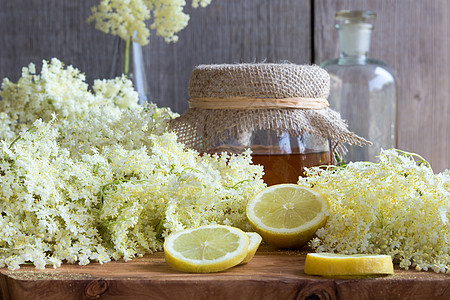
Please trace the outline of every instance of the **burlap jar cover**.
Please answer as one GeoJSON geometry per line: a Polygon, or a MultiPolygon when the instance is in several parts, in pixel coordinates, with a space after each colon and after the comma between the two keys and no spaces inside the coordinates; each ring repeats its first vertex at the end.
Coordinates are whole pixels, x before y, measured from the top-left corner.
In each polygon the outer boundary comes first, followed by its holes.
{"type": "Polygon", "coordinates": [[[240,64],[200,65],[193,70],[189,84],[189,108],[183,115],[171,121],[170,128],[177,133],[179,141],[183,143],[188,147],[206,153],[213,146],[230,139],[237,139],[242,134],[256,130],[274,130],[280,133],[285,132],[292,136],[308,133],[330,139],[333,143],[333,151],[345,152],[344,143],[361,146],[370,142],[350,132],[338,113],[328,108],[327,98],[330,90],[330,77],[326,71],[316,65],[297,65],[288,63],[276,64],[240,64]]]}

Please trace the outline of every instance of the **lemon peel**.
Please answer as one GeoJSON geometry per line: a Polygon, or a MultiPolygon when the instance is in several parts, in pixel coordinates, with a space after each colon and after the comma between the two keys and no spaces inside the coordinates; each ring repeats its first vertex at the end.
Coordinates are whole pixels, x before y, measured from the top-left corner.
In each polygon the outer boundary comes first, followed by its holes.
{"type": "Polygon", "coordinates": [[[249,238],[249,244],[247,254],[243,261],[240,263],[243,264],[248,263],[254,256],[256,253],[262,241],[262,238],[258,233],[254,232],[246,232],[246,233],[249,238]]]}
{"type": "Polygon", "coordinates": [[[393,265],[391,256],[387,255],[371,255],[357,254],[349,255],[330,253],[308,253],[306,257],[304,270],[305,274],[314,275],[318,275],[328,277],[341,277],[339,278],[351,277],[379,275],[388,275],[394,273],[393,265]]]}

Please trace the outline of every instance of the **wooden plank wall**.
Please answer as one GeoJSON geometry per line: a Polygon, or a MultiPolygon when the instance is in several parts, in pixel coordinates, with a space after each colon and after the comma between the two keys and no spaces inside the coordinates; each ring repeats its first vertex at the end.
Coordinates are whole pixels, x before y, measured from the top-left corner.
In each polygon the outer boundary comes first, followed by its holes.
{"type": "MultiPolygon", "coordinates": [[[[378,13],[372,40],[371,56],[386,61],[395,69],[398,83],[398,147],[404,150],[416,152],[430,161],[436,172],[450,167],[450,106],[449,102],[450,56],[449,47],[450,33],[449,23],[450,5],[447,0],[420,1],[398,0],[284,0],[280,1],[260,0],[213,0],[209,7],[193,9],[187,5],[186,10],[191,17],[188,27],[179,34],[180,40],[174,44],[167,44],[153,33],[149,44],[143,48],[151,100],[162,106],[168,106],[182,114],[187,107],[187,86],[191,70],[194,66],[205,63],[272,62],[286,60],[296,63],[317,63],[336,56],[338,52],[333,17],[335,11],[341,9],[372,9],[378,13]]],[[[110,78],[120,74],[120,39],[100,32],[85,22],[91,8],[98,0],[73,1],[69,0],[17,0],[0,2],[0,78],[7,77],[15,81],[20,77],[21,68],[31,62],[39,65],[41,60],[57,57],[67,64],[71,64],[85,72],[89,83],[96,78],[110,78]]]]}
{"type": "Polygon", "coordinates": [[[20,76],[22,67],[32,62],[39,66],[43,58],[47,60],[56,57],[68,65],[74,65],[85,73],[90,82],[97,78],[110,78],[119,74],[119,69],[114,67],[114,63],[119,59],[119,39],[102,33],[85,22],[90,13],[90,7],[98,2],[94,0],[73,1],[69,0],[23,0],[7,1],[1,0],[0,5],[0,78],[7,77],[15,82],[20,76]]]}
{"type": "Polygon", "coordinates": [[[159,104],[169,106],[178,112],[184,112],[187,108],[187,89],[191,71],[196,65],[206,64],[252,62],[275,62],[286,60],[296,63],[309,63],[312,57],[311,44],[311,9],[309,0],[285,0],[281,1],[265,0],[231,0],[223,1],[213,0],[208,7],[194,9],[188,6],[186,10],[191,17],[188,27],[179,34],[179,41],[175,44],[166,44],[157,36],[153,35],[148,46],[144,47],[144,56],[151,58],[146,61],[149,79],[150,99],[159,104]]]}

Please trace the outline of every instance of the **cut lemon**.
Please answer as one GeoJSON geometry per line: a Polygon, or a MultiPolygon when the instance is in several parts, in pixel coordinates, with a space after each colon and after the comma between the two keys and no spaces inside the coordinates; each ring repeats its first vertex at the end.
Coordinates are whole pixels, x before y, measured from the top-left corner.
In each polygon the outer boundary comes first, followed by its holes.
{"type": "Polygon", "coordinates": [[[249,202],[247,206],[247,216],[251,224],[254,228],[262,237],[267,242],[282,248],[288,248],[299,247],[306,244],[314,235],[317,229],[325,225],[326,219],[327,204],[320,194],[310,189],[294,184],[280,184],[268,187],[253,197],[249,202]]]}
{"type": "Polygon", "coordinates": [[[207,225],[199,227],[180,231],[173,233],[166,238],[164,245],[164,251],[166,262],[171,266],[176,269],[187,272],[204,273],[223,271],[236,265],[243,261],[246,256],[248,251],[249,239],[245,232],[237,228],[221,225],[207,225]]]}
{"type": "Polygon", "coordinates": [[[256,253],[262,240],[262,238],[258,233],[254,232],[246,232],[246,233],[249,238],[249,244],[247,254],[243,261],[240,263],[243,264],[248,263],[254,256],[256,253]]]}
{"type": "Polygon", "coordinates": [[[309,253],[306,258],[304,272],[310,275],[318,275],[328,277],[346,277],[393,274],[394,272],[391,256],[387,255],[364,255],[362,254],[346,255],[330,253],[309,253]]]}

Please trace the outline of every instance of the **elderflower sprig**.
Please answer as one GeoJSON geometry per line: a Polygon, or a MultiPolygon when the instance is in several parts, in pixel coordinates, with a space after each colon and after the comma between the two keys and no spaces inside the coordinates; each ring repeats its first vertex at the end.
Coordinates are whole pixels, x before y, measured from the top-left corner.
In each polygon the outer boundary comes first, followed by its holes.
{"type": "MultiPolygon", "coordinates": [[[[119,36],[126,41],[132,40],[142,45],[147,45],[150,32],[146,25],[147,21],[152,20],[150,27],[152,30],[156,30],[156,34],[164,38],[166,42],[176,42],[178,38],[176,34],[187,26],[190,16],[183,11],[186,1],[182,0],[101,0],[97,6],[92,7],[92,15],[88,18],[88,22],[95,21],[97,29],[105,33],[109,33],[119,36]]],[[[196,8],[200,6],[205,7],[210,4],[211,0],[192,0],[192,7],[196,8]]]]}
{"type": "Polygon", "coordinates": [[[123,109],[134,109],[138,107],[138,94],[133,88],[132,83],[123,76],[114,79],[104,80],[96,80],[93,86],[93,92],[89,90],[88,85],[85,81],[85,75],[72,66],[65,67],[62,62],[55,58],[49,61],[43,60],[41,72],[37,75],[34,63],[22,69],[22,75],[18,82],[12,82],[6,78],[3,80],[0,92],[1,101],[0,102],[0,121],[4,126],[0,132],[2,138],[11,138],[14,134],[26,129],[38,118],[48,121],[52,119],[52,114],[56,113],[61,123],[69,123],[86,118],[94,110],[104,107],[113,111],[116,115],[123,109]]]}
{"type": "Polygon", "coordinates": [[[60,267],[63,261],[85,265],[92,261],[104,263],[121,258],[126,260],[162,249],[164,238],[172,231],[201,224],[218,223],[250,229],[245,214],[245,206],[250,197],[265,187],[262,178],[262,167],[251,164],[250,151],[240,155],[201,155],[179,143],[175,135],[166,131],[166,121],[177,115],[166,108],[159,108],[152,104],[137,106],[137,96],[128,80],[122,77],[106,81],[95,81],[91,92],[81,74],[70,66],[66,68],[55,58],[49,63],[45,62],[41,73],[37,74],[32,64],[24,70],[22,76],[16,84],[6,79],[0,91],[0,119],[5,127],[1,129],[0,157],[0,266],[18,270],[21,264],[32,262],[37,268],[60,267]]]}
{"type": "Polygon", "coordinates": [[[148,146],[127,150],[119,144],[111,144],[103,147],[93,154],[84,154],[78,159],[71,158],[69,151],[60,147],[58,141],[60,133],[57,129],[57,119],[47,123],[38,120],[33,125],[37,130],[24,132],[11,148],[3,142],[0,186],[1,190],[0,245],[4,251],[0,253],[0,265],[15,269],[29,260],[41,269],[47,264],[59,267],[64,259],[72,263],[86,264],[92,261],[106,262],[123,257],[125,260],[161,249],[165,237],[171,232],[183,228],[212,223],[228,224],[248,230],[249,225],[245,216],[245,206],[248,199],[256,192],[264,188],[261,166],[251,165],[250,152],[240,155],[202,156],[178,143],[174,134],[150,135],[148,146]]]}
{"type": "Polygon", "coordinates": [[[347,254],[359,253],[374,254],[389,254],[405,269],[412,267],[418,270],[429,270],[450,273],[450,188],[450,174],[448,170],[439,174],[434,174],[429,163],[417,154],[391,149],[380,152],[378,163],[368,163],[360,162],[350,163],[345,167],[331,167],[327,169],[312,168],[307,171],[307,177],[298,179],[300,185],[311,186],[321,192],[328,201],[330,210],[327,225],[317,231],[317,237],[310,244],[318,252],[335,252],[347,254]]]}

